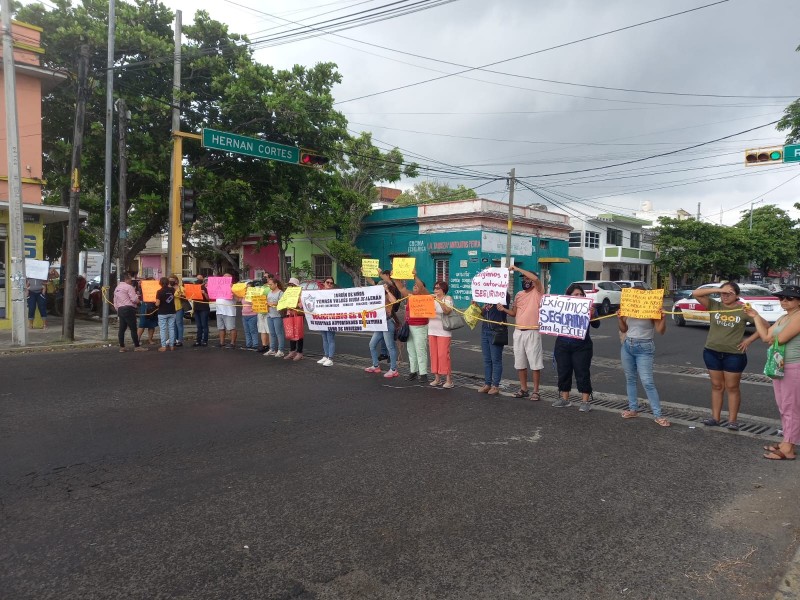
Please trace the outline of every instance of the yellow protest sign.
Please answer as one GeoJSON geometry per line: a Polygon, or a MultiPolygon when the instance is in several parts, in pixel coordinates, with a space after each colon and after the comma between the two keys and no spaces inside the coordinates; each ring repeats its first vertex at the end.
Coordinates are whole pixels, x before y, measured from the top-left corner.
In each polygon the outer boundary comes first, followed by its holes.
{"type": "Polygon", "coordinates": [[[240,282],[241,283],[236,283],[231,286],[231,290],[234,295],[241,298],[246,294],[247,284],[240,282]]]}
{"type": "Polygon", "coordinates": [[[142,291],[143,301],[153,303],[156,299],[156,295],[157,291],[161,288],[160,282],[155,280],[141,280],[140,283],[140,287],[142,291]]]}
{"type": "Polygon", "coordinates": [[[249,287],[246,289],[245,298],[246,301],[252,303],[254,296],[263,296],[263,291],[261,287],[249,287]]]}
{"type": "Polygon", "coordinates": [[[277,307],[278,310],[289,309],[293,309],[297,307],[299,298],[302,290],[300,287],[292,286],[286,289],[278,302],[277,307]]]}
{"type": "Polygon", "coordinates": [[[644,319],[662,319],[663,298],[664,294],[664,289],[652,290],[646,290],[631,288],[623,288],[621,297],[620,316],[644,319]]]}
{"type": "Polygon", "coordinates": [[[379,259],[362,259],[361,263],[361,267],[363,276],[371,278],[375,278],[380,276],[379,259]]]}
{"type": "Polygon", "coordinates": [[[415,318],[436,318],[436,313],[433,295],[420,295],[412,294],[407,297],[410,314],[415,318]]]}
{"type": "Polygon", "coordinates": [[[392,276],[394,279],[405,280],[413,280],[414,278],[413,272],[415,268],[415,264],[416,258],[412,257],[395,257],[392,262],[392,276]]]}
{"type": "Polygon", "coordinates": [[[263,295],[253,295],[252,298],[252,310],[257,313],[267,313],[268,311],[267,297],[263,295]]]}

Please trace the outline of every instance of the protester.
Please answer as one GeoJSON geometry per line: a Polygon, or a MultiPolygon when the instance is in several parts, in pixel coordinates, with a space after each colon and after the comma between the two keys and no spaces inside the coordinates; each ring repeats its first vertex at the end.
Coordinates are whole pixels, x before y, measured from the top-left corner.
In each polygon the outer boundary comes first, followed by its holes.
{"type": "Polygon", "coordinates": [[[42,321],[42,329],[47,329],[47,309],[46,290],[47,280],[43,280],[34,278],[26,278],[26,285],[27,301],[29,328],[33,328],[33,324],[36,310],[38,308],[42,321]]]}
{"type": "MultiPolygon", "coordinates": [[[[397,301],[400,297],[400,293],[396,286],[389,281],[383,281],[387,331],[383,332],[374,331],[369,344],[372,366],[364,370],[370,373],[381,373],[382,371],[379,365],[381,348],[385,346],[390,362],[390,369],[384,374],[384,378],[392,378],[400,376],[397,367],[397,349],[395,341],[395,333],[397,326],[396,313],[399,305],[397,301]]],[[[366,278],[370,286],[376,283],[370,278],[366,278]]]]}
{"type": "MultiPolygon", "coordinates": [[[[422,383],[428,383],[428,360],[427,347],[429,318],[415,317],[409,305],[406,303],[406,321],[409,326],[409,337],[407,343],[410,373],[406,378],[411,381],[418,379],[422,383]]],[[[396,284],[401,296],[405,298],[411,294],[420,295],[430,295],[430,292],[414,270],[412,271],[414,278],[414,285],[410,292],[404,281],[398,280],[396,284]]]]}
{"type": "Polygon", "coordinates": [[[452,379],[451,356],[451,332],[443,329],[442,314],[451,314],[453,310],[453,298],[447,294],[449,287],[447,282],[441,280],[434,283],[434,293],[436,317],[429,319],[428,328],[428,340],[430,351],[431,373],[435,376],[429,385],[436,387],[440,385],[444,388],[450,389],[454,387],[452,379]]]}
{"type": "MultiPolygon", "coordinates": [[[[267,353],[270,349],[270,343],[268,319],[268,312],[259,312],[257,315],[257,326],[260,339],[260,346],[258,350],[261,354],[267,353]]],[[[262,295],[266,296],[269,292],[268,282],[274,277],[271,274],[267,273],[262,278],[262,295]]]]}
{"type": "MultiPolygon", "coordinates": [[[[246,293],[242,300],[242,314],[243,326],[245,333],[245,350],[257,351],[259,346],[259,342],[257,318],[257,314],[253,309],[252,302],[247,300],[246,293]]],[[[248,288],[252,287],[252,281],[247,284],[248,288]]]]}
{"type": "Polygon", "coordinates": [[[161,346],[158,352],[170,351],[174,350],[175,339],[174,334],[175,304],[174,298],[175,290],[170,284],[170,279],[166,277],[162,277],[159,281],[161,286],[156,295],[156,299],[155,303],[158,310],[158,321],[159,325],[161,346]]]}
{"type": "Polygon", "coordinates": [[[769,460],[796,460],[796,447],[800,442],[800,286],[788,285],[775,294],[779,299],[782,307],[787,314],[781,317],[771,326],[751,307],[744,311],[755,323],[757,332],[762,340],[771,345],[777,339],[778,344],[785,344],[783,365],[784,375],[773,379],[773,387],[776,401],[781,417],[782,431],[782,440],[779,444],[764,446],[767,453],[762,456],[769,460]]]}
{"type": "MultiPolygon", "coordinates": [[[[481,318],[481,347],[484,365],[484,385],[478,389],[478,393],[485,393],[491,395],[498,395],[503,369],[503,355],[504,345],[495,344],[497,333],[505,333],[507,343],[507,326],[499,323],[507,323],[507,313],[499,309],[509,309],[510,295],[506,294],[506,304],[483,304],[481,318]]],[[[472,301],[473,305],[478,306],[478,302],[472,301]]]]}
{"type": "MultiPolygon", "coordinates": [[[[592,391],[590,372],[590,367],[593,354],[593,344],[590,334],[590,328],[588,327],[582,340],[559,335],[555,341],[553,354],[557,369],[559,398],[551,404],[556,408],[571,407],[570,394],[572,386],[573,372],[577,389],[581,395],[580,412],[591,412],[591,405],[589,401],[592,391]]],[[[570,284],[564,295],[576,297],[586,297],[585,291],[577,284],[570,284]]],[[[600,321],[590,321],[590,327],[596,328],[600,327],[600,321]]],[[[593,315],[591,309],[589,314],[590,320],[593,315]]]]}
{"type": "MultiPolygon", "coordinates": [[[[235,301],[232,297],[231,299],[215,299],[216,309],[216,317],[219,340],[219,347],[227,349],[235,349],[237,337],[236,322],[236,306],[235,301]],[[226,344],[226,338],[230,340],[226,344]]],[[[231,276],[233,282],[235,282],[235,277],[230,273],[226,276],[231,276]]]]}
{"type": "Polygon", "coordinates": [[[268,311],[267,318],[270,338],[272,341],[272,347],[264,356],[274,356],[277,358],[281,358],[285,356],[285,336],[283,322],[281,313],[277,310],[277,305],[284,292],[285,287],[279,279],[275,278],[271,278],[268,282],[268,286],[270,290],[267,297],[268,311]]]}
{"type": "Polygon", "coordinates": [[[704,361],[709,373],[712,388],[711,399],[712,417],[702,421],[705,426],[719,426],[722,421],[723,395],[726,390],[728,397],[729,419],[725,427],[734,431],[740,430],[737,419],[740,406],[740,378],[747,364],[746,348],[759,336],[758,331],[745,339],[745,327],[753,322],[752,318],[746,315],[742,304],[738,302],[739,286],[734,282],[727,282],[716,288],[701,287],[695,290],[691,295],[708,310],[710,326],[703,354],[704,361]],[[713,294],[719,294],[721,300],[715,300],[709,297],[713,294]]]}
{"type": "MultiPolygon", "coordinates": [[[[146,329],[148,333],[148,345],[154,345],[154,338],[155,328],[158,327],[157,308],[155,304],[151,302],[145,302],[143,298],[141,287],[139,287],[137,293],[141,302],[139,306],[139,318],[137,334],[141,342],[146,329]]],[[[149,277],[144,280],[152,280],[153,278],[149,277]]]]}
{"type": "Polygon", "coordinates": [[[170,284],[175,290],[175,305],[176,309],[175,318],[175,329],[174,333],[175,339],[175,346],[179,347],[183,346],[184,330],[184,322],[185,308],[188,307],[188,300],[186,299],[181,277],[176,274],[170,275],[170,284]]]}
{"type": "MultiPolygon", "coordinates": [[[[301,307],[299,298],[295,307],[287,310],[287,314],[284,320],[284,332],[286,335],[286,319],[291,319],[294,326],[297,331],[289,341],[289,348],[290,352],[285,355],[284,360],[291,360],[298,361],[303,359],[304,337],[304,319],[301,312],[297,311],[301,307]]],[[[287,287],[300,287],[300,282],[297,278],[293,277],[289,279],[287,287]]]]}
{"type": "Polygon", "coordinates": [[[196,328],[196,340],[193,347],[207,346],[209,333],[209,323],[210,309],[206,283],[203,275],[198,273],[196,276],[196,283],[200,285],[202,299],[193,301],[192,310],[195,318],[196,328]]]}
{"type": "MultiPolygon", "coordinates": [[[[323,356],[317,363],[325,367],[329,367],[333,365],[333,357],[335,353],[335,331],[321,331],[323,347],[323,356]]],[[[335,280],[331,277],[326,277],[323,282],[325,290],[333,290],[335,287],[335,280]]]]}
{"type": "Polygon", "coordinates": [[[537,274],[512,265],[508,271],[519,272],[522,277],[522,290],[516,294],[512,309],[499,308],[500,310],[515,318],[516,327],[513,335],[514,365],[517,371],[521,389],[512,396],[516,398],[529,398],[533,401],[540,401],[539,391],[541,371],[543,367],[543,354],[541,340],[538,330],[539,308],[544,290],[543,285],[537,274]],[[533,392],[529,394],[527,377],[528,369],[532,369],[533,392]]]}
{"type": "Polygon", "coordinates": [[[113,304],[118,316],[118,337],[120,352],[126,352],[125,341],[125,332],[129,327],[134,347],[134,351],[146,351],[147,349],[140,346],[140,342],[136,327],[136,309],[140,302],[136,290],[131,284],[132,280],[132,276],[130,272],[123,273],[123,280],[115,288],[113,299],[113,304]]]}
{"type": "Polygon", "coordinates": [[[662,416],[662,412],[659,395],[655,385],[653,373],[653,366],[655,351],[654,334],[657,332],[662,335],[666,332],[666,321],[662,315],[660,319],[644,319],[620,316],[618,312],[618,328],[625,336],[621,346],[621,362],[625,372],[628,401],[628,409],[622,412],[622,416],[625,420],[638,417],[640,410],[638,400],[637,375],[643,386],[657,425],[664,427],[669,427],[670,423],[668,419],[662,416]]]}

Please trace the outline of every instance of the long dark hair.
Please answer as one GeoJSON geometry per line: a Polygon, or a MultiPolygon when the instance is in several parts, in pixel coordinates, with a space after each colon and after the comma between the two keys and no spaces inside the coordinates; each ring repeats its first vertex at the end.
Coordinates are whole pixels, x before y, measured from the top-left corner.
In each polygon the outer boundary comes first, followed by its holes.
{"type": "Polygon", "coordinates": [[[578,289],[582,292],[581,295],[585,297],[586,296],[585,291],[579,284],[576,283],[572,283],[566,290],[565,295],[571,296],[576,289],[578,289]]]}

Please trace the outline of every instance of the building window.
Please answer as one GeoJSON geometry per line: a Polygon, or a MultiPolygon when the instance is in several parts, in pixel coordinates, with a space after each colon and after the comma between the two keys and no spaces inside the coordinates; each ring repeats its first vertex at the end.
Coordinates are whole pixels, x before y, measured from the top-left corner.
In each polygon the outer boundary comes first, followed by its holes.
{"type": "Polygon", "coordinates": [[[313,263],[314,279],[323,279],[327,277],[332,277],[332,263],[330,258],[326,255],[312,255],[313,263]]]}
{"type": "Polygon", "coordinates": [[[622,246],[623,242],[622,233],[624,233],[620,230],[609,228],[607,230],[607,237],[606,244],[611,245],[618,246],[622,246]]]}
{"type": "Polygon", "coordinates": [[[570,232],[569,237],[569,248],[577,248],[581,247],[582,239],[582,232],[578,231],[576,232],[570,232]]]}
{"type": "Polygon", "coordinates": [[[591,231],[586,231],[584,244],[586,248],[595,249],[599,248],[600,244],[600,233],[591,231]]]}
{"type": "Polygon", "coordinates": [[[586,279],[589,280],[599,280],[601,277],[601,272],[599,271],[586,271],[586,279]]]}
{"type": "Polygon", "coordinates": [[[630,237],[630,247],[633,248],[640,248],[641,244],[641,234],[639,233],[631,232],[630,237]]]}
{"type": "Polygon", "coordinates": [[[613,268],[611,269],[610,270],[610,278],[612,281],[621,280],[623,276],[623,272],[621,269],[613,268]]]}
{"type": "Polygon", "coordinates": [[[539,248],[543,250],[545,250],[549,249],[549,240],[540,240],[539,243],[539,248]]]}
{"type": "Polygon", "coordinates": [[[192,276],[194,274],[192,269],[193,265],[191,256],[187,255],[182,255],[182,274],[181,272],[182,277],[192,276]]]}
{"type": "Polygon", "coordinates": [[[444,281],[449,283],[449,259],[435,259],[435,281],[444,281]]]}

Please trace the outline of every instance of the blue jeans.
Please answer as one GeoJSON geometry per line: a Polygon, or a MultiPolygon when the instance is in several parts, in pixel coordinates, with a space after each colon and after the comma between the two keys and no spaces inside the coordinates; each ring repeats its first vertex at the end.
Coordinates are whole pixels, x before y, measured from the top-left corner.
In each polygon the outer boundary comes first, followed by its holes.
{"type": "Polygon", "coordinates": [[[32,321],[35,316],[35,311],[37,307],[43,320],[47,318],[46,303],[46,295],[42,292],[30,292],[27,298],[28,315],[28,319],[32,321]]]}
{"type": "Polygon", "coordinates": [[[503,366],[502,362],[504,346],[491,344],[495,333],[487,327],[482,327],[481,338],[481,345],[484,364],[484,384],[492,386],[499,387],[502,376],[503,366]]]}
{"type": "Polygon", "coordinates": [[[369,345],[373,366],[378,366],[379,362],[379,351],[383,343],[386,346],[390,360],[390,370],[397,370],[397,350],[394,337],[395,327],[394,321],[391,318],[387,320],[388,331],[384,332],[374,332],[369,345]]]}
{"type": "Polygon", "coordinates": [[[174,335],[176,342],[183,343],[184,331],[184,309],[176,310],[175,317],[174,335]]]}
{"type": "Polygon", "coordinates": [[[175,341],[174,334],[174,328],[175,314],[168,314],[166,315],[158,315],[158,320],[160,333],[161,347],[174,346],[175,341]]]}
{"type": "Polygon", "coordinates": [[[335,351],[335,331],[322,331],[323,355],[331,360],[333,358],[335,351]]]}
{"type": "Polygon", "coordinates": [[[621,346],[621,360],[625,373],[629,410],[638,410],[637,389],[637,372],[644,388],[654,416],[661,417],[660,399],[654,382],[653,371],[653,363],[655,351],[655,343],[651,340],[638,340],[627,338],[621,346]]]}
{"type": "Polygon", "coordinates": [[[207,344],[209,332],[209,319],[210,311],[195,311],[194,314],[197,331],[196,336],[196,341],[198,342],[207,344]]]}
{"type": "Polygon", "coordinates": [[[257,319],[257,315],[252,315],[250,316],[243,316],[243,325],[245,333],[246,343],[246,348],[259,348],[259,337],[257,319]]]}
{"type": "Polygon", "coordinates": [[[276,352],[280,351],[285,352],[285,337],[282,317],[274,317],[268,316],[267,321],[270,337],[270,349],[276,352]]]}

